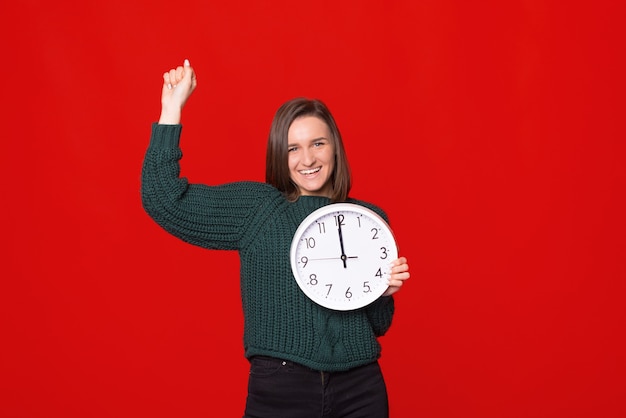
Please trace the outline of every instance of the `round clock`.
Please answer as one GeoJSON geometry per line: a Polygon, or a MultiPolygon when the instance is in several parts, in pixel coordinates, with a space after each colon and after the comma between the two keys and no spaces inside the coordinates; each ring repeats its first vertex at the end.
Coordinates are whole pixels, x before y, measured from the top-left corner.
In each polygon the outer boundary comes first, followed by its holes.
{"type": "Polygon", "coordinates": [[[304,219],[295,232],[291,246],[290,258],[292,270],[297,283],[303,292],[313,301],[327,308],[346,311],[361,308],[373,302],[381,296],[388,287],[387,280],[390,274],[390,263],[398,257],[397,245],[391,229],[382,217],[375,212],[363,206],[351,203],[334,203],[316,210],[304,219]]]}

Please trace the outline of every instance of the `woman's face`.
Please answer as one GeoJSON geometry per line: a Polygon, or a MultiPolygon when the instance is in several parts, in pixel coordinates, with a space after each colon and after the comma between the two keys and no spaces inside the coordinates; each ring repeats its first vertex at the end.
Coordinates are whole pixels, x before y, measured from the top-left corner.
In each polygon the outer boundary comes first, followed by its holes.
{"type": "Polygon", "coordinates": [[[303,116],[294,120],[288,130],[288,162],[291,180],[298,186],[301,195],[309,195],[330,197],[332,193],[332,187],[331,176],[334,170],[335,160],[334,156],[335,152],[329,129],[324,121],[314,116],[303,116]]]}

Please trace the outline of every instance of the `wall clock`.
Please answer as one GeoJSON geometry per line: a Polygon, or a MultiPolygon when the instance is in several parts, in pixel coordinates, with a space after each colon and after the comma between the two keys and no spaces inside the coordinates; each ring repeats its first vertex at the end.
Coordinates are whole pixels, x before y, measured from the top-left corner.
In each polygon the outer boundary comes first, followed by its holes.
{"type": "Polygon", "coordinates": [[[390,263],[398,258],[398,250],[392,230],[382,217],[375,212],[363,206],[351,203],[335,203],[323,207],[313,212],[302,221],[293,237],[290,254],[291,267],[296,281],[302,291],[314,302],[333,310],[352,310],[366,306],[380,297],[388,287],[387,283],[390,273],[390,263]]]}

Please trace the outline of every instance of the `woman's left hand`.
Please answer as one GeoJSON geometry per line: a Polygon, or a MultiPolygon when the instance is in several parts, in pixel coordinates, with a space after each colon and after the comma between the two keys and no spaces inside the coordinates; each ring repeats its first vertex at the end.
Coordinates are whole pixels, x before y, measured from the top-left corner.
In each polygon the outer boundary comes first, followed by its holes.
{"type": "Polygon", "coordinates": [[[410,278],[409,268],[406,257],[400,257],[391,263],[391,273],[389,279],[389,287],[383,294],[383,296],[389,296],[395,293],[400,289],[404,282],[406,280],[410,278]]]}

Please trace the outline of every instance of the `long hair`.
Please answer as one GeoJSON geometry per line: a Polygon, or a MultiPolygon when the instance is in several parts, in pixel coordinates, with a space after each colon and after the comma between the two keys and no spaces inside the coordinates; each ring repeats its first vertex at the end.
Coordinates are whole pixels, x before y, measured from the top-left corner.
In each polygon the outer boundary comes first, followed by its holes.
{"type": "Polygon", "coordinates": [[[288,131],[293,121],[300,117],[307,116],[317,117],[326,123],[329,129],[335,152],[335,167],[331,175],[332,191],[330,198],[332,202],[341,202],[347,199],[351,186],[351,174],[341,135],[334,119],[326,105],[318,99],[296,98],[285,102],[277,111],[272,122],[267,144],[266,159],[266,183],[271,184],[285,194],[286,198],[291,201],[297,200],[300,195],[299,187],[291,181],[288,163],[288,131]]]}

